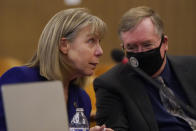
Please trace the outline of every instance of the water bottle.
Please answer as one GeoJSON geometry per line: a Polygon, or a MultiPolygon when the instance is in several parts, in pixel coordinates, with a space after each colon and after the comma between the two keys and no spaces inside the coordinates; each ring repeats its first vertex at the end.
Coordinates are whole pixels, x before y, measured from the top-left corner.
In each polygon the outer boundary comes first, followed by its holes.
{"type": "Polygon", "coordinates": [[[71,121],[70,126],[70,131],[89,131],[89,126],[88,121],[85,115],[84,114],[84,109],[82,108],[76,108],[76,112],[71,121]]]}

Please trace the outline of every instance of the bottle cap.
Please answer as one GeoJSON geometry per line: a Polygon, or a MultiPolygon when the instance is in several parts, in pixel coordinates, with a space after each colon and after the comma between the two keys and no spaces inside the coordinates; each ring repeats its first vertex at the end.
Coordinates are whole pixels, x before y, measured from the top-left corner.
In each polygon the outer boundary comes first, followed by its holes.
{"type": "Polygon", "coordinates": [[[82,108],[76,108],[76,111],[84,111],[84,109],[82,108]]]}

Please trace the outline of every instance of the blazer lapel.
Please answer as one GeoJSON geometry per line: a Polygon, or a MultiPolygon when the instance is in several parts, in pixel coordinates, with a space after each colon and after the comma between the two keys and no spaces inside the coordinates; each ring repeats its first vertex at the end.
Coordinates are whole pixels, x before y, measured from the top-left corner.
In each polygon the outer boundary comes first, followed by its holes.
{"type": "Polygon", "coordinates": [[[138,107],[138,109],[141,113],[144,119],[150,128],[150,130],[154,130],[154,131],[158,130],[158,126],[154,116],[154,114],[150,100],[146,91],[144,87],[145,87],[143,80],[144,79],[133,71],[132,67],[129,66],[131,65],[126,64],[122,70],[121,73],[123,74],[121,78],[121,81],[126,90],[129,94],[129,95],[134,101],[138,107]]]}
{"type": "Polygon", "coordinates": [[[187,67],[186,69],[186,63],[182,65],[183,64],[178,64],[178,61],[174,58],[170,56],[169,59],[171,65],[173,70],[176,75],[177,78],[182,86],[183,90],[184,90],[187,97],[191,105],[195,110],[196,108],[196,89],[195,91],[196,85],[194,85],[193,81],[195,81],[195,78],[196,76],[193,71],[192,73],[193,69],[192,72],[189,68],[191,67],[187,67]]]}

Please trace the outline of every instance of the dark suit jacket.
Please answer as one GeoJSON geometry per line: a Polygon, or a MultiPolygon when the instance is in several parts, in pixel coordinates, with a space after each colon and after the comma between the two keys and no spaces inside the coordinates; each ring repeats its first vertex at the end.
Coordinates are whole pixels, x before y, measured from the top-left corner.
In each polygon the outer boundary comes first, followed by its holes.
{"type": "MultiPolygon", "coordinates": [[[[97,109],[96,120],[98,124],[106,124],[106,126],[114,129],[115,130],[143,131],[158,131],[158,125],[155,119],[151,104],[150,99],[144,87],[145,86],[143,80],[140,75],[133,71],[128,64],[122,65],[124,64],[118,64],[110,70],[99,77],[94,81],[94,88],[96,92],[97,105],[97,109]]],[[[191,104],[190,106],[196,110],[196,79],[195,81],[196,75],[196,57],[192,56],[168,56],[168,59],[175,74],[185,92],[186,95],[191,104]]]]}

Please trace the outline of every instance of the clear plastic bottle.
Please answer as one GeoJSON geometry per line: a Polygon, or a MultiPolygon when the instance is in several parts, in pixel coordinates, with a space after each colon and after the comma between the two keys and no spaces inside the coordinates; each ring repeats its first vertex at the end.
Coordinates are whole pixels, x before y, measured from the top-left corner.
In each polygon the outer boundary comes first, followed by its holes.
{"type": "Polygon", "coordinates": [[[70,125],[69,129],[70,127],[70,131],[89,131],[89,124],[87,119],[85,115],[84,114],[84,109],[82,108],[76,108],[76,112],[71,121],[70,125]]]}

